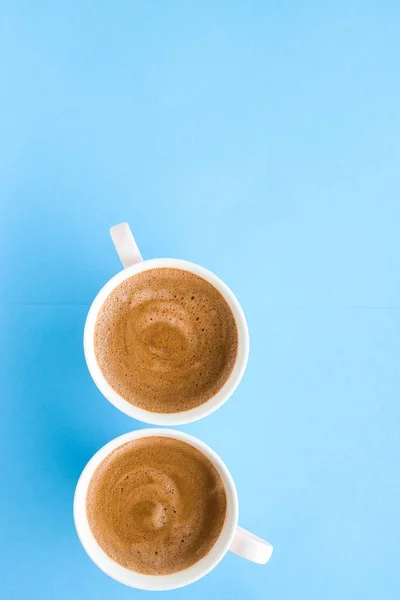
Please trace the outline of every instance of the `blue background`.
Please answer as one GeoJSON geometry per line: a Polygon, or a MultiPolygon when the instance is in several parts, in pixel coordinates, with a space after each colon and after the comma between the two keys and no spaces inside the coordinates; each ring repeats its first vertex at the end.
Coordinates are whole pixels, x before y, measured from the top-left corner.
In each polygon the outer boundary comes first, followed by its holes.
{"type": "Polygon", "coordinates": [[[1,218],[0,360],[2,388],[0,410],[0,596],[6,600],[88,600],[144,598],[146,593],[129,589],[108,578],[92,564],[77,540],[72,521],[72,498],[78,476],[91,455],[111,438],[144,425],[127,418],[101,397],[89,376],[82,353],[82,335],[86,312],[98,289],[121,268],[107,229],[124,219],[131,224],[144,257],[180,257],[199,263],[221,276],[236,293],[247,315],[251,337],[250,361],[241,385],[229,402],[212,416],[183,428],[211,445],[224,458],[236,481],[240,499],[240,524],[273,542],[276,552],[264,568],[229,554],[210,575],[190,587],[165,594],[165,598],[288,599],[399,599],[400,266],[399,262],[400,184],[400,8],[397,1],[318,1],[93,2],[0,1],[0,186],[1,218]]]}

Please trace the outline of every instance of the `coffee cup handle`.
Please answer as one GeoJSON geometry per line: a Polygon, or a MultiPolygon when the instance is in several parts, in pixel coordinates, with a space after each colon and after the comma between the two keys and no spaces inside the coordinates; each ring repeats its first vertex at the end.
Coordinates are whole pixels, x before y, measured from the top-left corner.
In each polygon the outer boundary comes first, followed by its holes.
{"type": "Polygon", "coordinates": [[[121,223],[110,228],[110,234],[116,250],[124,268],[126,268],[142,261],[143,259],[132,233],[128,223],[121,223]]]}
{"type": "Polygon", "coordinates": [[[273,550],[273,546],[264,540],[246,530],[239,526],[237,526],[233,539],[229,549],[236,554],[251,561],[261,564],[267,563],[271,557],[273,550]]]}

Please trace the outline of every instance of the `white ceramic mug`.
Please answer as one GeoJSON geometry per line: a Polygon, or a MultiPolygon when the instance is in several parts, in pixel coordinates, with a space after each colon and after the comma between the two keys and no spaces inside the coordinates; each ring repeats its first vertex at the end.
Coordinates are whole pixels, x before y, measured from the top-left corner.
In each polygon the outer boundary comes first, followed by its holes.
{"type": "Polygon", "coordinates": [[[168,426],[185,424],[199,419],[211,413],[225,402],[232,394],[238,385],[243,375],[247,363],[249,348],[249,336],[246,320],[241,306],[233,293],[224,282],[211,272],[200,266],[184,260],[167,258],[143,260],[127,222],[111,227],[110,233],[121,261],[125,268],[106,283],[96,297],[91,306],[87,317],[84,332],[84,350],[86,362],[90,373],[95,383],[102,394],[121,411],[134,418],[150,424],[168,426]],[[133,405],[123,398],[111,387],[104,377],[97,363],[94,348],[94,334],[97,317],[103,304],[111,292],[126,279],[140,272],[159,267],[176,268],[188,271],[201,277],[213,285],[222,295],[230,307],[234,316],[238,333],[238,350],[235,364],[229,377],[221,389],[209,400],[197,407],[177,413],[158,413],[145,410],[133,405]]]}
{"type": "Polygon", "coordinates": [[[145,590],[169,590],[185,586],[201,578],[213,569],[229,550],[243,557],[260,564],[265,564],[271,557],[273,548],[269,543],[238,526],[238,499],[236,489],[231,475],[221,458],[208,446],[196,438],[180,431],[154,428],[135,431],[122,435],[103,446],[92,458],[83,470],[76,488],[74,500],[74,520],[79,539],[87,553],[96,565],[108,575],[118,581],[129,586],[145,590]],[[89,483],[97,467],[113,450],[129,441],[150,436],[163,436],[183,441],[190,444],[199,450],[210,460],[217,470],[224,484],[227,501],[227,509],[225,521],[219,537],[209,553],[191,567],[169,575],[162,575],[158,576],[141,574],[130,570],[116,563],[103,551],[96,541],[91,531],[87,518],[86,509],[86,499],[89,483]]]}

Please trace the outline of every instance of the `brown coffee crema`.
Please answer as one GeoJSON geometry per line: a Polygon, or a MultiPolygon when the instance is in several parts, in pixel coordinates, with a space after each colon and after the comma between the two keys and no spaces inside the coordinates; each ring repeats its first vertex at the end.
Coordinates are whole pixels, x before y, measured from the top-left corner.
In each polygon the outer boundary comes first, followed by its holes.
{"type": "Polygon", "coordinates": [[[105,553],[122,566],[139,573],[153,575],[166,575],[188,568],[208,554],[220,535],[225,521],[227,501],[224,485],[215,467],[204,454],[189,444],[172,438],[157,436],[151,436],[128,442],[111,452],[96,469],[88,488],[86,506],[89,525],[96,540],[105,553]]]}
{"type": "Polygon", "coordinates": [[[123,282],[108,296],[99,313],[95,327],[94,342],[96,359],[105,378],[113,389],[129,403],[146,410],[159,413],[173,413],[188,410],[201,405],[215,395],[223,386],[231,373],[236,359],[238,346],[238,332],[232,311],[220,292],[206,280],[188,271],[171,268],[155,268],[134,275],[123,282]]]}

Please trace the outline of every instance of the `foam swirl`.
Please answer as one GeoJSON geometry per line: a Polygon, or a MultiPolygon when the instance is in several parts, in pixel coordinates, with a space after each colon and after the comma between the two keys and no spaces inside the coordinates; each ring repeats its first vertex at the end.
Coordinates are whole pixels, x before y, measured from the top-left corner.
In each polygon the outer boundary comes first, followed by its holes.
{"type": "Polygon", "coordinates": [[[189,272],[177,269],[157,268],[140,273],[125,281],[110,294],[99,313],[95,330],[95,350],[98,363],[106,379],[117,392],[131,403],[154,412],[177,412],[198,406],[213,396],[224,384],[233,368],[237,352],[237,329],[232,312],[221,294],[205,280],[189,272]]]}
{"type": "Polygon", "coordinates": [[[171,438],[159,437],[148,437],[128,443],[111,453],[96,470],[89,487],[87,499],[87,512],[90,526],[100,546],[115,560],[123,566],[142,573],[168,573],[188,567],[206,554],[215,542],[225,521],[226,499],[223,484],[215,468],[203,454],[188,444],[171,438]]]}

